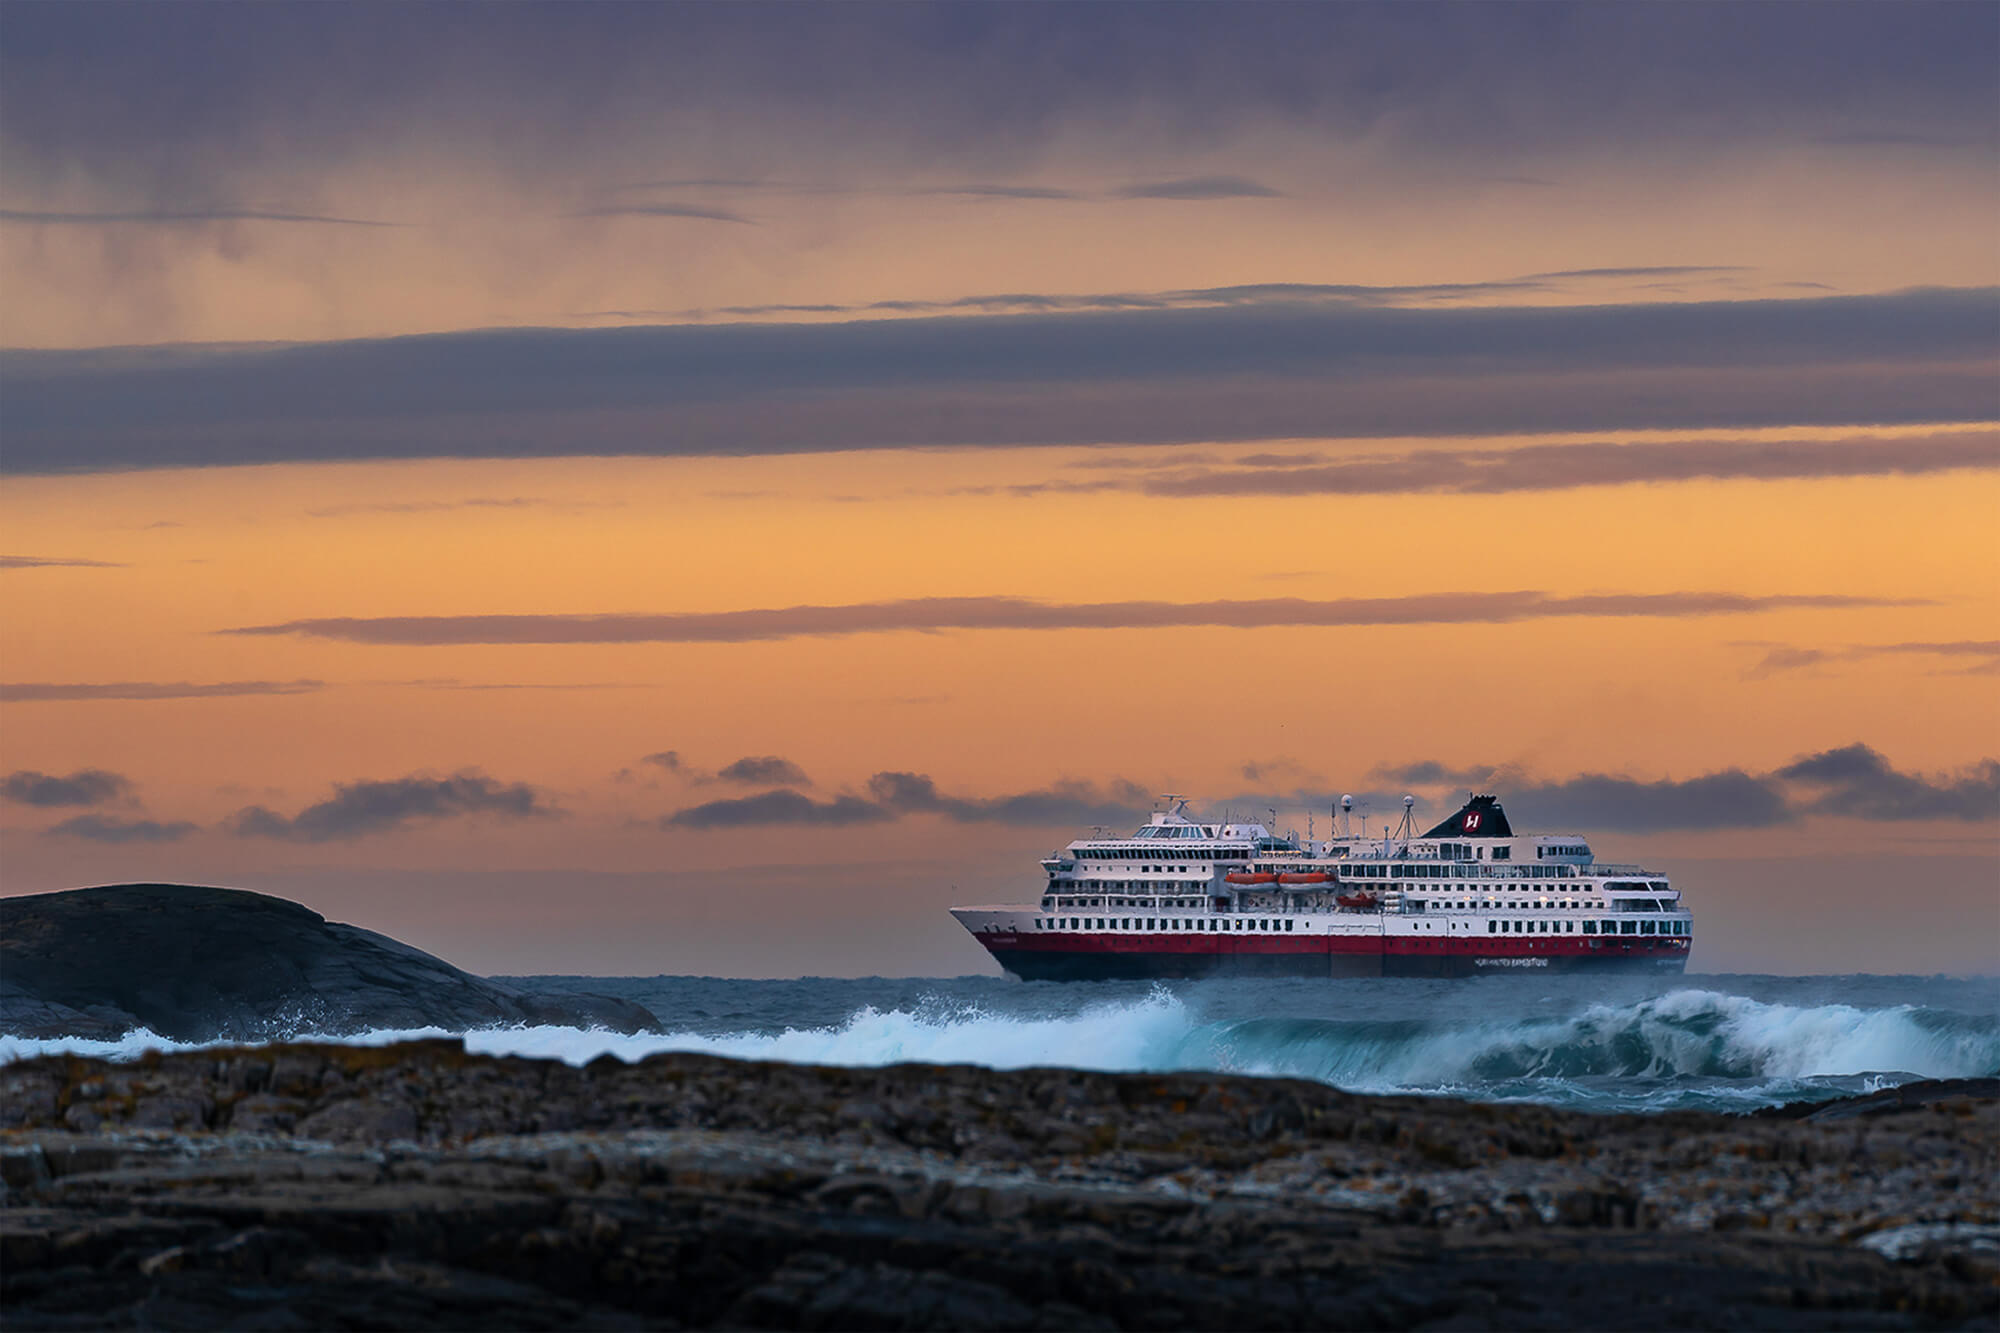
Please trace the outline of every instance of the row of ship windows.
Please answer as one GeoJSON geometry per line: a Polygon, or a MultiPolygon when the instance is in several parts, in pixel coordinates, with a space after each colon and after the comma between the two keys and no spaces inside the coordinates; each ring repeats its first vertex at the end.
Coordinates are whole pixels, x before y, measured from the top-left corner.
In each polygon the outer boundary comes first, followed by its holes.
{"type": "MultiPolygon", "coordinates": [[[[1383,863],[1335,866],[1332,871],[1339,879],[1424,880],[1476,877],[1498,878],[1514,881],[1522,879],[1551,879],[1585,877],[1583,868],[1567,866],[1528,866],[1486,869],[1476,866],[1452,866],[1391,865],[1383,863]]],[[[1182,865],[1141,865],[1121,868],[1127,874],[1186,874],[1199,868],[1182,865]]],[[[1079,880],[1051,881],[1052,885],[1062,887],[1139,887],[1132,881],[1079,880]]],[[[1664,880],[1614,885],[1663,892],[1669,887],[1664,880]]],[[[1264,873],[1300,870],[1295,866],[1259,866],[1254,869],[1264,873]]],[[[1467,885],[1460,883],[1439,887],[1465,889],[1467,885]]]]}
{"type": "Polygon", "coordinates": [[[1105,907],[1158,908],[1186,910],[1204,910],[1208,904],[1206,896],[1160,898],[1098,897],[1044,898],[1041,904],[1043,910],[1064,910],[1076,908],[1105,907]]]}
{"type": "MultiPolygon", "coordinates": [[[[1410,906],[1419,911],[1432,910],[1558,910],[1563,911],[1606,910],[1606,902],[1596,899],[1433,899],[1411,901],[1410,906]]],[[[1127,898],[1115,897],[1048,898],[1042,901],[1043,911],[1095,907],[1123,907],[1198,910],[1207,903],[1204,897],[1127,898]]],[[[1609,911],[1644,912],[1673,910],[1666,901],[1650,899],[1613,900],[1609,911]]]]}
{"type": "MultiPolygon", "coordinates": [[[[1036,918],[1036,929],[1048,931],[1093,930],[1158,931],[1200,933],[1260,932],[1281,933],[1294,931],[1294,918],[1239,917],[1235,918],[1036,918]]],[[[1562,933],[1592,935],[1690,936],[1691,923],[1689,919],[1602,921],[1588,919],[1581,922],[1560,919],[1532,921],[1488,921],[1488,933],[1562,933]]]]}
{"type": "Polygon", "coordinates": [[[1073,879],[1062,885],[1051,885],[1057,889],[1145,889],[1151,893],[1191,893],[1212,882],[1205,879],[1191,879],[1187,881],[1141,881],[1137,879],[1073,879]]]}
{"type": "MultiPolygon", "coordinates": [[[[1691,920],[1684,919],[1604,921],[1587,919],[1580,922],[1582,935],[1652,935],[1687,936],[1691,934],[1691,920]]],[[[1578,933],[1578,921],[1559,919],[1554,921],[1544,920],[1488,921],[1488,933],[1578,933]]]]}
{"type": "MultiPolygon", "coordinates": [[[[1128,873],[1188,873],[1196,868],[1183,865],[1168,866],[1162,865],[1141,865],[1129,867],[1106,867],[1128,873]]],[[[1098,881],[1081,881],[1095,884],[1098,881]]]]}
{"type": "MultiPolygon", "coordinates": [[[[1176,856],[1200,860],[1240,861],[1248,859],[1253,853],[1249,847],[1204,849],[1190,848],[1174,848],[1171,853],[1176,856]]],[[[1104,860],[1121,860],[1135,853],[1130,850],[1100,849],[1082,849],[1075,852],[1074,856],[1079,859],[1104,860]]],[[[1159,849],[1140,852],[1136,854],[1159,854],[1159,849]]]]}
{"type": "Polygon", "coordinates": [[[1036,918],[1037,930],[1127,930],[1203,932],[1220,933],[1254,931],[1283,933],[1294,930],[1294,919],[1250,917],[1220,918],[1036,918]]]}
{"type": "Polygon", "coordinates": [[[1663,899],[1614,899],[1608,904],[1600,899],[1447,899],[1433,898],[1409,901],[1407,905],[1415,911],[1434,910],[1469,911],[1488,909],[1544,911],[1607,910],[1622,912],[1647,912],[1672,910],[1663,899]]]}

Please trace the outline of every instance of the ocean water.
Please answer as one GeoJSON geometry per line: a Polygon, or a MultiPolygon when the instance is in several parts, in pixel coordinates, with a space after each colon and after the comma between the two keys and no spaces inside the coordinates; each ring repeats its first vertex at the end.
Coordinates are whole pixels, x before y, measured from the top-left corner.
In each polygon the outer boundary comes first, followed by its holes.
{"type": "MultiPolygon", "coordinates": [[[[372,1044],[422,1036],[464,1036],[471,1050],[585,1062],[606,1054],[631,1061],[665,1051],[694,1051],[750,1059],[857,1066],[915,1062],[1132,1071],[1203,1070],[1312,1079],[1347,1089],[1547,1103],[1595,1111],[1743,1110],[1869,1091],[1912,1079],[2000,1075],[2000,978],[1702,976],[1620,979],[1506,976],[1463,980],[1224,980],[1189,982],[1021,983],[996,978],[739,980],[691,977],[505,977],[536,989],[596,992],[638,1001],[659,1017],[665,1032],[634,1035],[561,1027],[364,1032],[332,1036],[303,1029],[284,1036],[372,1044]]],[[[57,1050],[125,1057],[181,1045],[137,1031],[117,1042],[24,1040],[0,1036],[0,1061],[57,1050]]]]}

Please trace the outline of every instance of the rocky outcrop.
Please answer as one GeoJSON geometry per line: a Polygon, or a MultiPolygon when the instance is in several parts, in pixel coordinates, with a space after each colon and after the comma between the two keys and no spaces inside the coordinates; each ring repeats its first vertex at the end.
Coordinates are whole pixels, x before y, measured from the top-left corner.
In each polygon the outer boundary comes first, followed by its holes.
{"type": "Polygon", "coordinates": [[[52,1057],[1,1068],[0,1316],[30,1327],[1148,1328],[1284,1327],[1899,1328],[1990,1326],[2000,1311],[2000,1103],[1979,1087],[1905,1097],[1895,1111],[1813,1121],[1710,1116],[1600,1117],[1536,1107],[1347,1095],[1319,1084],[1195,1074],[1135,1075],[918,1066],[832,1070],[677,1055],[585,1066],[471,1056],[456,1042],[381,1048],[294,1045],[183,1054],[125,1064],[52,1057]]]}
{"type": "Polygon", "coordinates": [[[529,993],[463,972],[435,957],[372,931],[328,921],[297,903],[252,892],[185,885],[130,884],[0,899],[0,1031],[16,1036],[114,1039],[140,1026],[176,1040],[259,1039],[308,1030],[327,1034],[434,1026],[454,1030],[513,1023],[601,1026],[628,1032],[657,1027],[654,1017],[635,1003],[589,995],[529,993]]]}

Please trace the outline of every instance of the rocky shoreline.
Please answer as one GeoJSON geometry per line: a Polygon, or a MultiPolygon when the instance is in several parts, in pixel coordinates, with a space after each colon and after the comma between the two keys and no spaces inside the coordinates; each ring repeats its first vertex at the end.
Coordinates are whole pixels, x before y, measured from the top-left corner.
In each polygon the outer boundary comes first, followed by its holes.
{"type": "Polygon", "coordinates": [[[1316,1083],[1196,1074],[1144,1075],[918,1066],[840,1070],[676,1055],[586,1065],[469,1055],[458,1041],[386,1046],[286,1045],[157,1055],[126,1064],[52,1056],[0,1067],[0,1313],[11,1327],[1033,1328],[1584,1327],[1910,1328],[1988,1326],[2000,1315],[2000,1079],[1915,1086],[1794,1117],[1602,1117],[1542,1107],[1348,1095],[1316,1083]]]}

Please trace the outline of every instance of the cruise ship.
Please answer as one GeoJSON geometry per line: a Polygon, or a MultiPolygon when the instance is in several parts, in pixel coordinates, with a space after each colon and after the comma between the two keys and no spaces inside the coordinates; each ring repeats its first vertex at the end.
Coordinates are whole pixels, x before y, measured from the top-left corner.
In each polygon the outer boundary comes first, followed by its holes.
{"type": "Polygon", "coordinates": [[[1327,840],[1283,834],[1264,822],[1205,823],[1189,817],[1185,799],[1173,794],[1131,836],[1079,838],[1043,860],[1046,884],[1035,904],[956,907],[952,913],[1010,974],[1029,981],[1221,976],[1460,977],[1527,970],[1677,973],[1685,970],[1691,943],[1691,915],[1665,874],[1635,865],[1598,862],[1584,836],[1516,836],[1497,796],[1472,792],[1460,810],[1419,836],[1414,832],[1413,797],[1404,797],[1401,825],[1379,837],[1353,834],[1353,798],[1344,796],[1327,840]]]}

